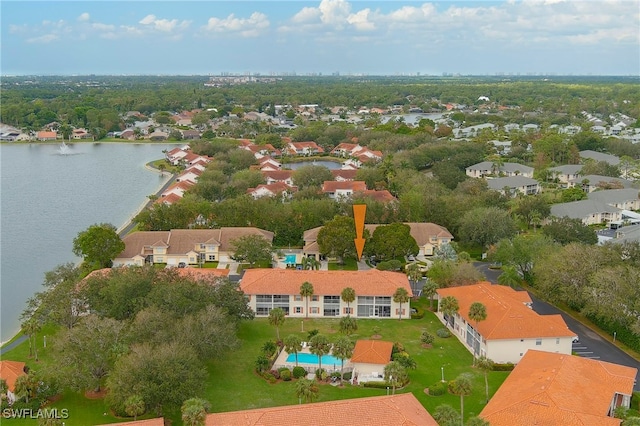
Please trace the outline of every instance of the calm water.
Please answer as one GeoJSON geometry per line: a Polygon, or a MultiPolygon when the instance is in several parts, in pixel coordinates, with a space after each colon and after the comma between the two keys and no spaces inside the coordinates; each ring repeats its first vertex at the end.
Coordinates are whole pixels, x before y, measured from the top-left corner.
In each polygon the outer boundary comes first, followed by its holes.
{"type": "MultiPolygon", "coordinates": [[[[319,364],[317,355],[309,353],[298,353],[298,363],[311,364],[319,365],[319,364]]],[[[334,365],[338,366],[341,364],[341,360],[331,355],[322,355],[322,364],[325,368],[333,364],[334,365]]],[[[288,355],[286,362],[293,363],[296,361],[296,357],[293,353],[288,355]]]]}
{"type": "Polygon", "coordinates": [[[296,170],[299,168],[310,165],[323,166],[331,170],[336,170],[341,169],[342,163],[337,162],[321,160],[319,161],[307,161],[287,163],[283,164],[281,168],[286,169],[296,170]]]}
{"type": "Polygon", "coordinates": [[[59,145],[39,144],[0,145],[0,341],[8,341],[19,329],[18,318],[28,298],[41,289],[45,273],[62,263],[79,261],[72,253],[72,242],[76,235],[92,224],[106,222],[119,227],[131,218],[150,194],[154,193],[169,179],[144,168],[147,162],[164,157],[161,150],[174,148],[176,144],[162,144],[83,143],[68,146],[68,155],[63,155],[59,145]]]}

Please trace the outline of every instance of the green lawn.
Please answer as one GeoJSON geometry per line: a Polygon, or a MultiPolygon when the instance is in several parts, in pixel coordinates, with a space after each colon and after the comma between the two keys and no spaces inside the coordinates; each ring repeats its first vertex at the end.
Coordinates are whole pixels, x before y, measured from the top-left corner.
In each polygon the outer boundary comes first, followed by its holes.
{"type": "Polygon", "coordinates": [[[344,264],[338,264],[337,262],[333,261],[328,262],[328,270],[332,271],[337,270],[356,271],[358,270],[357,261],[354,259],[347,258],[349,259],[343,259],[344,264]]]}
{"type": "MultiPolygon", "coordinates": [[[[445,380],[451,380],[461,373],[470,372],[474,378],[472,394],[465,398],[465,417],[476,415],[482,410],[485,401],[484,374],[472,367],[472,356],[455,337],[443,339],[437,337],[431,349],[421,348],[420,335],[425,330],[435,335],[435,331],[443,326],[433,313],[427,310],[424,319],[358,320],[358,330],[353,339],[366,339],[373,335],[373,327],[379,327],[382,339],[402,343],[409,354],[416,360],[418,368],[409,372],[411,383],[405,388],[397,392],[412,392],[431,413],[439,404],[449,404],[459,410],[460,398],[454,395],[432,397],[425,394],[425,388],[441,379],[441,367],[444,367],[445,380]]],[[[254,363],[264,342],[276,338],[275,328],[269,325],[265,318],[241,323],[238,333],[242,343],[238,350],[226,356],[208,363],[210,378],[202,396],[212,403],[212,412],[217,412],[294,404],[298,403],[294,390],[295,382],[279,382],[272,385],[254,373],[254,363]]],[[[102,400],[91,400],[76,394],[66,393],[52,407],[69,409],[70,416],[65,422],[67,426],[107,423],[119,420],[109,415],[103,415],[107,411],[102,400]]],[[[280,335],[297,334],[304,340],[308,340],[307,333],[315,328],[333,340],[338,337],[338,319],[292,319],[288,318],[280,330],[280,335]]],[[[319,401],[353,398],[386,394],[386,390],[374,389],[347,385],[342,388],[327,385],[320,386],[319,401]]],[[[494,393],[507,376],[507,372],[489,372],[490,396],[494,393]]],[[[29,346],[26,342],[6,355],[5,359],[27,359],[29,346]]],[[[176,426],[181,424],[179,410],[164,413],[176,426]]],[[[36,420],[13,420],[5,422],[10,425],[36,425],[36,420]]],[[[428,300],[422,299],[411,303],[427,309],[428,300]]],[[[46,350],[42,352],[40,363],[46,363],[46,350]]]]}

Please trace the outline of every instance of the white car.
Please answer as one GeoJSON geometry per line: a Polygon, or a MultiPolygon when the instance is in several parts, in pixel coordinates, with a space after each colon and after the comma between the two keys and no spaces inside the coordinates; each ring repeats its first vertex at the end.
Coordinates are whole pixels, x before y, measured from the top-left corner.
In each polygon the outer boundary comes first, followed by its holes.
{"type": "Polygon", "coordinates": [[[572,339],[572,343],[579,343],[579,338],[578,336],[574,336],[572,339]]]}

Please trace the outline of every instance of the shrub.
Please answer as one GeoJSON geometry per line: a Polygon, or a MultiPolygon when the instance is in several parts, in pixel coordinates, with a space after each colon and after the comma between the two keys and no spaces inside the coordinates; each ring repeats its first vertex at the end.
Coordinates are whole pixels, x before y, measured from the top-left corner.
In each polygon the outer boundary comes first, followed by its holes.
{"type": "Polygon", "coordinates": [[[336,372],[331,373],[331,377],[334,378],[338,378],[339,380],[340,376],[340,372],[338,371],[334,371],[336,372]]]}
{"type": "Polygon", "coordinates": [[[308,332],[308,340],[311,340],[311,338],[320,333],[318,329],[314,329],[308,332]]]}
{"type": "Polygon", "coordinates": [[[269,373],[273,376],[274,376],[276,380],[280,378],[280,374],[278,370],[270,370],[269,373]]]}
{"type": "Polygon", "coordinates": [[[424,318],[425,312],[424,310],[418,307],[412,308],[416,310],[416,312],[411,312],[411,318],[414,319],[420,319],[424,318]]]}
{"type": "Polygon", "coordinates": [[[328,376],[327,373],[324,368],[320,368],[316,370],[316,378],[318,381],[322,381],[326,380],[328,376]]]}
{"type": "Polygon", "coordinates": [[[426,332],[423,332],[420,339],[422,343],[426,345],[430,345],[434,342],[435,338],[435,336],[434,336],[428,332],[424,331],[426,332]]]}
{"type": "Polygon", "coordinates": [[[447,389],[446,383],[444,382],[439,381],[430,386],[429,387],[429,395],[434,396],[440,396],[445,394],[447,389]]]}
{"type": "Polygon", "coordinates": [[[352,376],[352,372],[347,372],[343,374],[343,380],[351,380],[352,376]]]}
{"type": "Polygon", "coordinates": [[[515,365],[512,363],[501,364],[499,363],[494,363],[492,366],[492,371],[511,371],[514,369],[515,365]]]}
{"type": "Polygon", "coordinates": [[[631,408],[632,408],[640,410],[640,391],[635,391],[632,393],[631,408]]]}
{"type": "Polygon", "coordinates": [[[451,335],[450,331],[447,329],[445,328],[441,328],[436,331],[436,335],[441,338],[449,338],[451,335]]]}
{"type": "Polygon", "coordinates": [[[298,379],[307,375],[306,371],[303,367],[297,366],[293,368],[293,377],[296,379],[298,379]]]}
{"type": "Polygon", "coordinates": [[[264,355],[259,355],[255,362],[256,371],[260,373],[268,369],[270,364],[270,360],[264,355]]]}
{"type": "Polygon", "coordinates": [[[363,385],[364,387],[373,388],[385,389],[391,386],[385,381],[368,381],[370,382],[365,382],[363,385]]]}
{"type": "Polygon", "coordinates": [[[277,369],[281,376],[283,371],[289,371],[290,374],[292,372],[288,369],[290,368],[285,367],[281,367],[277,369]]]}
{"type": "Polygon", "coordinates": [[[392,351],[392,355],[399,352],[405,352],[405,349],[401,342],[395,342],[393,345],[392,351]]]}
{"type": "Polygon", "coordinates": [[[392,355],[392,361],[396,361],[406,369],[416,369],[417,367],[416,361],[410,357],[410,355],[406,352],[397,352],[392,355]]]}
{"type": "Polygon", "coordinates": [[[290,370],[286,369],[280,372],[280,376],[283,381],[291,381],[292,375],[290,370]]]}

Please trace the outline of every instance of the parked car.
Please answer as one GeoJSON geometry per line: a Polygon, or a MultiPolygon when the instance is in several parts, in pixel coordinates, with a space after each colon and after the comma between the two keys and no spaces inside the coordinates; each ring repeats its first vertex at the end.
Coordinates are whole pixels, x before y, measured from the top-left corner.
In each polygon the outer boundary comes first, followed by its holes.
{"type": "Polygon", "coordinates": [[[179,262],[178,264],[178,268],[186,268],[186,266],[187,266],[185,262],[179,262]]]}

